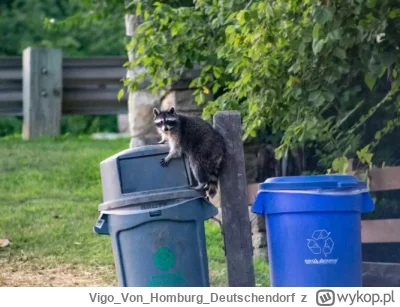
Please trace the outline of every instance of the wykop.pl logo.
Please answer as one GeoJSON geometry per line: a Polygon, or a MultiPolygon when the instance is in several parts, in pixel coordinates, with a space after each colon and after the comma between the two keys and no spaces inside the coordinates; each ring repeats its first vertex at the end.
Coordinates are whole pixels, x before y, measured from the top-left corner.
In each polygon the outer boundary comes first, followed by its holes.
{"type": "Polygon", "coordinates": [[[339,293],[337,294],[333,291],[329,289],[322,289],[316,292],[316,302],[318,306],[334,306],[336,299],[340,302],[348,303],[350,306],[356,303],[371,303],[372,307],[377,303],[383,303],[384,306],[388,303],[395,303],[394,294],[393,290],[389,293],[385,293],[382,295],[378,293],[363,293],[358,291],[355,293],[350,294],[350,293],[343,294],[339,293]]]}
{"type": "Polygon", "coordinates": [[[328,290],[325,289],[317,291],[316,296],[316,301],[317,305],[322,306],[333,306],[335,303],[335,294],[332,290],[328,290]]]}

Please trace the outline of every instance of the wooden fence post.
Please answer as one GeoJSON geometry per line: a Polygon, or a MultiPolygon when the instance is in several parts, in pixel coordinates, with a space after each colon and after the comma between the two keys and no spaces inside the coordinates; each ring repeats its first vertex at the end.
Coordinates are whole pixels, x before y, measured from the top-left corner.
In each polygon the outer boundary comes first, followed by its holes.
{"type": "Polygon", "coordinates": [[[60,134],[60,128],[62,109],[62,92],[63,88],[62,81],[62,49],[32,48],[26,48],[23,53],[23,139],[30,139],[42,136],[56,136],[60,134]]]}
{"type": "Polygon", "coordinates": [[[227,153],[223,169],[220,175],[219,186],[219,190],[222,214],[222,223],[228,275],[228,282],[230,287],[255,287],[255,278],[253,262],[253,249],[250,218],[249,220],[247,187],[244,154],[242,138],[241,123],[241,118],[239,113],[234,111],[224,111],[222,112],[217,112],[214,117],[214,127],[221,133],[225,140],[227,148],[227,153]]]}

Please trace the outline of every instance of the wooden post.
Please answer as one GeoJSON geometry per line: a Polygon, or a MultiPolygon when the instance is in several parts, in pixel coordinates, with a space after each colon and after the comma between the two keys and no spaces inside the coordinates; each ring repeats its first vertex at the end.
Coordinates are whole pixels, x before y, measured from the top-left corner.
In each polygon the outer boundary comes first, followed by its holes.
{"type": "Polygon", "coordinates": [[[219,190],[222,214],[222,220],[226,258],[227,259],[228,281],[230,287],[255,287],[255,278],[253,262],[253,251],[251,225],[249,217],[247,187],[244,155],[241,128],[241,118],[239,113],[234,111],[224,111],[222,112],[217,112],[214,117],[214,127],[221,133],[225,140],[227,148],[227,153],[223,169],[220,176],[219,190]]]}
{"type": "Polygon", "coordinates": [[[353,173],[354,171],[354,159],[350,159],[349,158],[348,163],[347,173],[353,173]]]}
{"type": "Polygon", "coordinates": [[[60,134],[60,126],[62,110],[62,50],[58,49],[32,48],[26,48],[23,53],[23,139],[30,139],[42,136],[56,136],[60,134]]]}

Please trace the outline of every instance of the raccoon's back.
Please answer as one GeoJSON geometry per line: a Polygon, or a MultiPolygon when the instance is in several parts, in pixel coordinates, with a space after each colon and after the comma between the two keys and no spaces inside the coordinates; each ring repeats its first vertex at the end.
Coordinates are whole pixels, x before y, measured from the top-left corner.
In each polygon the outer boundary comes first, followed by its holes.
{"type": "Polygon", "coordinates": [[[222,136],[214,129],[212,125],[200,118],[196,117],[192,117],[184,115],[180,115],[180,136],[181,146],[184,151],[195,155],[200,154],[213,155],[220,155],[224,153],[225,147],[224,141],[222,136]]]}

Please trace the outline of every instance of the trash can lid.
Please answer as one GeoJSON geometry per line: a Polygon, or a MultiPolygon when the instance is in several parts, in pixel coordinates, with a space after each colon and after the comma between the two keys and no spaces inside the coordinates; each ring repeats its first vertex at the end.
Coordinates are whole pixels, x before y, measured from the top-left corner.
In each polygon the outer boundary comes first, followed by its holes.
{"type": "Polygon", "coordinates": [[[130,197],[122,198],[114,200],[104,202],[98,206],[98,210],[101,211],[117,209],[139,206],[145,203],[152,203],[161,201],[165,201],[179,199],[186,199],[191,198],[204,197],[204,194],[198,191],[191,189],[163,189],[165,190],[160,190],[144,192],[140,193],[132,193],[130,197]]]}
{"type": "Polygon", "coordinates": [[[366,183],[351,175],[337,175],[326,175],[292,176],[271,178],[260,184],[259,190],[252,206],[252,212],[261,215],[279,213],[308,212],[327,211],[347,211],[368,212],[373,211],[374,207],[373,201],[367,190],[366,183]],[[341,197],[339,202],[337,197],[341,197]]]}
{"type": "Polygon", "coordinates": [[[360,180],[356,177],[351,175],[338,175],[334,174],[332,175],[319,175],[297,176],[273,177],[268,179],[263,183],[259,185],[259,190],[326,190],[360,189],[366,189],[367,187],[366,183],[360,180]]]}

